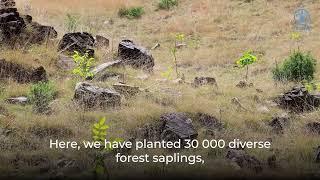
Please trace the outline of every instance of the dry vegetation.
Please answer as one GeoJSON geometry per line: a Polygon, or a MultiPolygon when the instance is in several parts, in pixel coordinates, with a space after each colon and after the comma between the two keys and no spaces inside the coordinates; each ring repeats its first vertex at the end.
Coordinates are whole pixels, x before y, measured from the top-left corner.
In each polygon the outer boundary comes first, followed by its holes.
{"type": "MultiPolygon", "coordinates": [[[[54,111],[53,115],[34,115],[30,106],[8,105],[1,101],[0,105],[5,106],[11,116],[1,118],[0,125],[14,131],[2,145],[9,150],[0,153],[0,172],[13,172],[17,169],[27,167],[29,172],[38,171],[32,167],[43,161],[38,156],[48,159],[54,164],[61,157],[76,159],[82,168],[90,167],[92,162],[91,158],[84,155],[89,152],[56,152],[48,149],[48,139],[53,138],[78,140],[91,139],[90,127],[101,117],[106,116],[111,129],[109,136],[129,138],[133,129],[159,118],[162,113],[176,111],[191,113],[203,112],[220,118],[226,125],[226,130],[215,135],[216,137],[228,140],[240,137],[244,140],[265,140],[272,138],[273,150],[254,150],[250,152],[265,162],[271,154],[276,153],[285,171],[296,170],[292,175],[308,172],[319,172],[319,165],[313,164],[314,148],[320,145],[320,137],[305,133],[303,126],[308,122],[320,119],[319,111],[293,116],[292,123],[283,135],[275,135],[266,124],[275,115],[285,112],[272,104],[272,98],[291,87],[292,84],[277,84],[273,81],[271,71],[276,61],[280,62],[295,49],[299,48],[312,53],[316,59],[320,59],[320,42],[319,1],[313,0],[305,1],[304,5],[310,11],[313,21],[313,29],[310,33],[302,34],[302,39],[298,42],[291,39],[290,35],[293,31],[292,16],[294,9],[299,6],[300,0],[255,0],[250,3],[245,3],[240,0],[184,0],[175,8],[169,11],[160,10],[156,11],[157,0],[20,0],[17,7],[23,12],[30,13],[37,21],[57,28],[60,38],[66,31],[66,15],[70,13],[79,16],[78,29],[106,36],[112,40],[112,47],[107,51],[98,51],[97,63],[111,60],[117,49],[118,41],[127,37],[150,49],[156,43],[161,43],[161,48],[152,51],[156,66],[153,74],[127,68],[125,71],[127,83],[151,90],[152,99],[143,94],[135,99],[127,100],[121,108],[104,111],[84,112],[76,110],[71,102],[75,85],[79,80],[70,73],[59,70],[56,66],[57,55],[56,51],[57,41],[46,45],[32,47],[26,50],[1,50],[1,58],[30,65],[42,65],[48,70],[49,78],[55,85],[59,92],[58,97],[51,105],[54,111]],[[178,51],[179,68],[190,83],[196,75],[214,76],[220,88],[204,87],[196,89],[187,84],[178,84],[171,81],[164,81],[161,75],[174,62],[170,53],[175,33],[185,33],[188,45],[178,51]],[[257,63],[251,66],[249,80],[254,83],[254,88],[242,89],[234,87],[244,77],[245,71],[234,67],[234,62],[244,51],[250,49],[262,54],[257,63]],[[140,19],[130,20],[117,17],[117,10],[123,6],[137,6],[144,6],[145,13],[140,19]],[[230,102],[236,96],[249,111],[240,110],[230,102]],[[258,111],[261,106],[268,107],[268,112],[258,111]],[[256,88],[263,90],[263,93],[257,93],[256,88]],[[147,79],[142,80],[138,78],[147,75],[147,79]]],[[[197,150],[206,157],[208,166],[202,167],[188,167],[200,174],[206,172],[222,174],[223,172],[240,173],[224,161],[224,152],[197,150]]],[[[30,85],[21,85],[10,81],[1,83],[0,96],[2,100],[8,97],[26,95],[30,85]]],[[[139,171],[157,174],[161,165],[135,165],[139,171]]],[[[281,169],[273,171],[265,170],[263,174],[280,174],[285,172],[281,169]]],[[[100,87],[109,87],[113,82],[99,82],[100,87]]],[[[128,169],[135,167],[110,166],[110,170],[119,168],[128,169]]],[[[171,174],[175,165],[168,165],[167,170],[171,174]]],[[[175,171],[183,171],[186,167],[180,166],[175,171]]],[[[318,80],[320,69],[319,65],[315,80],[318,80]]],[[[205,134],[200,132],[199,138],[206,138],[205,134]]]]}

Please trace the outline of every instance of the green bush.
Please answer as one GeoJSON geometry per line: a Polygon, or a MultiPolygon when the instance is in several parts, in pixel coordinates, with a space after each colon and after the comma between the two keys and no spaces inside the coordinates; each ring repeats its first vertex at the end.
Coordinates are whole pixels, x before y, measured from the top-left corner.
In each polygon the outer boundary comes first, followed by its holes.
{"type": "Polygon", "coordinates": [[[312,56],[312,55],[308,53],[304,53],[299,51],[295,51],[295,52],[291,54],[289,58],[284,61],[280,66],[277,65],[273,70],[273,77],[275,80],[282,81],[293,81],[297,82],[304,81],[309,81],[313,80],[315,71],[316,71],[316,61],[312,56]]]}
{"type": "Polygon", "coordinates": [[[54,98],[56,94],[56,92],[55,88],[53,84],[49,82],[40,82],[36,84],[34,84],[32,85],[28,96],[29,97],[29,101],[32,103],[34,112],[39,113],[44,113],[48,111],[49,109],[49,104],[54,98]]]}
{"type": "Polygon", "coordinates": [[[84,53],[86,54],[82,55],[78,52],[76,50],[75,53],[72,57],[74,61],[76,64],[76,68],[72,70],[73,74],[78,75],[85,79],[89,79],[93,77],[93,73],[90,70],[95,60],[94,58],[90,57],[89,58],[89,53],[84,53]]]}
{"type": "Polygon", "coordinates": [[[178,4],[178,0],[160,0],[159,4],[158,5],[159,8],[162,9],[166,9],[168,10],[174,6],[177,6],[178,4]]]}
{"type": "Polygon", "coordinates": [[[120,8],[118,12],[118,15],[121,17],[127,17],[129,19],[139,18],[143,15],[141,14],[144,14],[144,10],[143,7],[132,7],[130,8],[120,8]]]}

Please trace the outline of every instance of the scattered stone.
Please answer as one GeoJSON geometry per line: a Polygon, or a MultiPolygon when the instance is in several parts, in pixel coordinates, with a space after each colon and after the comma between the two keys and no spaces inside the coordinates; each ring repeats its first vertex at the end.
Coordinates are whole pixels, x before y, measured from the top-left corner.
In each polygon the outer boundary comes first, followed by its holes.
{"type": "Polygon", "coordinates": [[[276,100],[279,106],[285,109],[288,109],[295,112],[302,112],[314,110],[315,108],[320,106],[320,96],[319,94],[315,95],[309,93],[305,87],[296,87],[291,90],[283,94],[276,100]]]}
{"type": "Polygon", "coordinates": [[[19,83],[28,83],[32,82],[35,83],[41,81],[47,81],[47,77],[45,69],[41,66],[35,69],[29,67],[25,67],[19,64],[13,63],[14,62],[9,62],[3,59],[0,59],[0,78],[8,79],[12,79],[18,82],[19,83]]]}
{"type": "Polygon", "coordinates": [[[118,83],[119,84],[114,84],[113,87],[115,90],[115,91],[124,96],[127,98],[130,98],[137,95],[137,94],[141,92],[139,87],[127,85],[126,84],[118,83]]]}
{"type": "Polygon", "coordinates": [[[6,102],[10,104],[15,104],[26,105],[28,102],[28,98],[26,97],[12,97],[14,98],[10,98],[6,99],[6,102]]]}
{"type": "Polygon", "coordinates": [[[90,57],[94,57],[94,52],[93,48],[95,43],[95,40],[92,35],[86,32],[80,33],[82,32],[78,32],[74,33],[68,33],[64,35],[60,42],[58,46],[58,51],[60,52],[64,52],[68,54],[74,54],[74,51],[77,51],[82,54],[88,53],[90,57]]]}
{"type": "Polygon", "coordinates": [[[120,94],[110,89],[104,89],[90,84],[85,82],[81,82],[76,85],[74,99],[77,103],[85,108],[89,109],[94,108],[101,108],[103,109],[107,107],[113,107],[120,106],[121,102],[121,98],[120,94]]]}
{"type": "Polygon", "coordinates": [[[261,89],[256,89],[256,92],[261,93],[265,92],[261,89]]]}
{"type": "Polygon", "coordinates": [[[263,168],[262,163],[255,157],[248,154],[243,150],[241,150],[229,149],[227,153],[226,158],[234,162],[242,168],[245,168],[253,170],[256,172],[261,172],[263,168]]]}
{"type": "Polygon", "coordinates": [[[177,43],[176,45],[176,49],[177,47],[179,49],[184,47],[188,45],[184,43],[177,43]]]}
{"type": "Polygon", "coordinates": [[[282,115],[274,117],[270,123],[269,124],[270,127],[272,127],[273,131],[277,133],[278,134],[283,134],[285,127],[287,127],[289,124],[289,118],[287,114],[282,114],[282,115]]]}
{"type": "Polygon", "coordinates": [[[96,35],[96,39],[95,46],[98,48],[108,48],[110,45],[109,39],[106,38],[100,35],[96,35]]]}
{"type": "Polygon", "coordinates": [[[68,71],[74,69],[76,67],[76,63],[74,61],[72,57],[61,54],[59,54],[57,64],[57,66],[61,69],[68,71]]]}
{"type": "Polygon", "coordinates": [[[253,83],[249,83],[249,85],[247,81],[241,81],[235,86],[239,88],[244,88],[253,87],[253,83]]]}
{"type": "Polygon", "coordinates": [[[320,122],[311,122],[313,123],[308,123],[306,126],[307,130],[312,133],[319,134],[320,136],[320,122]]]}
{"type": "Polygon", "coordinates": [[[194,80],[194,86],[197,87],[208,85],[213,85],[217,87],[218,87],[217,83],[215,78],[211,77],[196,77],[194,80]]]}
{"type": "Polygon", "coordinates": [[[173,141],[180,139],[193,139],[197,138],[198,134],[192,123],[192,120],[184,113],[169,113],[161,116],[160,118],[163,123],[163,128],[161,131],[161,138],[162,140],[173,141]]]}
{"type": "Polygon", "coordinates": [[[121,65],[121,61],[119,60],[114,61],[105,63],[104,63],[95,67],[91,72],[93,73],[94,77],[98,76],[104,72],[109,68],[116,67],[120,65],[121,65]]]}
{"type": "Polygon", "coordinates": [[[197,116],[199,119],[199,123],[200,121],[201,125],[209,129],[210,130],[222,130],[223,128],[223,123],[215,117],[207,114],[202,113],[198,113],[197,116]]]}
{"type": "Polygon", "coordinates": [[[124,40],[119,43],[118,55],[125,65],[129,65],[135,68],[141,68],[147,70],[153,70],[154,65],[154,59],[150,53],[144,48],[136,45],[130,40],[124,40]]]}
{"type": "Polygon", "coordinates": [[[319,146],[316,151],[315,161],[318,163],[320,163],[320,146],[319,146]]]}

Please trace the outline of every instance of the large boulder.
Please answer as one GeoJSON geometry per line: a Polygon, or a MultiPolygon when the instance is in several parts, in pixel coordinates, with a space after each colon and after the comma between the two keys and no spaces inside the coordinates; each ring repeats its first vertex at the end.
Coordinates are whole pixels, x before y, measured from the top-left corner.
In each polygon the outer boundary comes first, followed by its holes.
{"type": "Polygon", "coordinates": [[[135,68],[139,68],[147,70],[153,70],[154,64],[154,59],[147,49],[137,46],[133,41],[129,40],[124,40],[119,43],[118,55],[125,65],[129,65],[135,68]]]}
{"type": "Polygon", "coordinates": [[[107,107],[115,107],[120,105],[121,103],[121,95],[116,92],[110,89],[106,89],[91,85],[91,84],[85,82],[81,82],[76,85],[74,99],[79,105],[87,109],[95,108],[99,108],[103,109],[107,107]]]}
{"type": "Polygon", "coordinates": [[[227,153],[226,158],[237,164],[240,168],[250,169],[255,171],[258,172],[262,171],[263,167],[261,162],[255,157],[250,155],[246,152],[243,150],[229,149],[227,153]]]}
{"type": "Polygon", "coordinates": [[[86,32],[78,32],[74,33],[68,33],[64,35],[60,42],[58,46],[58,51],[60,52],[64,52],[68,54],[74,54],[74,51],[77,51],[82,54],[88,53],[90,57],[93,57],[94,56],[94,52],[93,47],[94,47],[95,41],[94,37],[90,34],[86,32]]]}
{"type": "Polygon", "coordinates": [[[196,130],[193,125],[192,120],[184,113],[169,113],[162,115],[160,118],[162,122],[161,137],[161,139],[169,141],[173,141],[181,139],[183,140],[186,139],[193,139],[197,138],[198,134],[196,130]]]}
{"type": "Polygon", "coordinates": [[[41,81],[47,81],[47,77],[46,70],[41,66],[37,68],[27,67],[26,67],[22,65],[11,62],[9,62],[3,59],[0,59],[0,78],[8,79],[12,79],[18,82],[19,83],[28,83],[32,82],[35,83],[41,81]]]}
{"type": "Polygon", "coordinates": [[[26,28],[23,34],[24,37],[23,38],[25,39],[26,43],[33,44],[41,44],[47,42],[48,40],[57,38],[58,34],[56,30],[53,27],[49,26],[42,25],[36,22],[32,22],[32,17],[30,16],[25,16],[31,18],[24,18],[26,23],[26,28]]]}
{"type": "Polygon", "coordinates": [[[291,90],[281,95],[277,100],[278,104],[284,109],[288,109],[295,112],[302,112],[314,110],[315,108],[320,106],[320,95],[318,94],[310,94],[305,87],[296,87],[291,90]]]}
{"type": "Polygon", "coordinates": [[[16,41],[20,38],[18,38],[21,33],[22,33],[26,26],[24,21],[23,18],[21,18],[16,8],[7,8],[5,7],[0,9],[0,44],[2,45],[11,46],[15,45],[16,41]]]}

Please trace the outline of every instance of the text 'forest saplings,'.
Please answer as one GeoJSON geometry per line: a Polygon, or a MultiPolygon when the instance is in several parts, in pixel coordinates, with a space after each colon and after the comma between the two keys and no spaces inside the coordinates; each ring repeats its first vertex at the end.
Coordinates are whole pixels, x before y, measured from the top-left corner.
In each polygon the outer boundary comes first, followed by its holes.
{"type": "MultiPolygon", "coordinates": [[[[221,139],[215,140],[217,139],[208,140],[206,139],[202,141],[185,139],[187,140],[169,141],[149,141],[145,140],[133,142],[129,141],[125,141],[119,142],[106,140],[102,142],[84,141],[80,143],[73,141],[68,141],[50,140],[50,149],[73,149],[78,150],[83,149],[103,149],[101,148],[110,149],[133,149],[137,151],[141,150],[154,149],[196,149],[200,148],[205,149],[222,149],[226,148],[239,149],[271,149],[271,142],[267,141],[242,141],[239,139],[235,139],[231,141],[226,141],[221,139]]],[[[183,153],[176,153],[164,155],[151,155],[147,154],[137,155],[124,155],[118,152],[115,156],[116,162],[121,163],[147,163],[151,162],[156,163],[187,163],[191,165],[199,163],[204,165],[205,161],[201,155],[183,155],[183,153]]]]}

